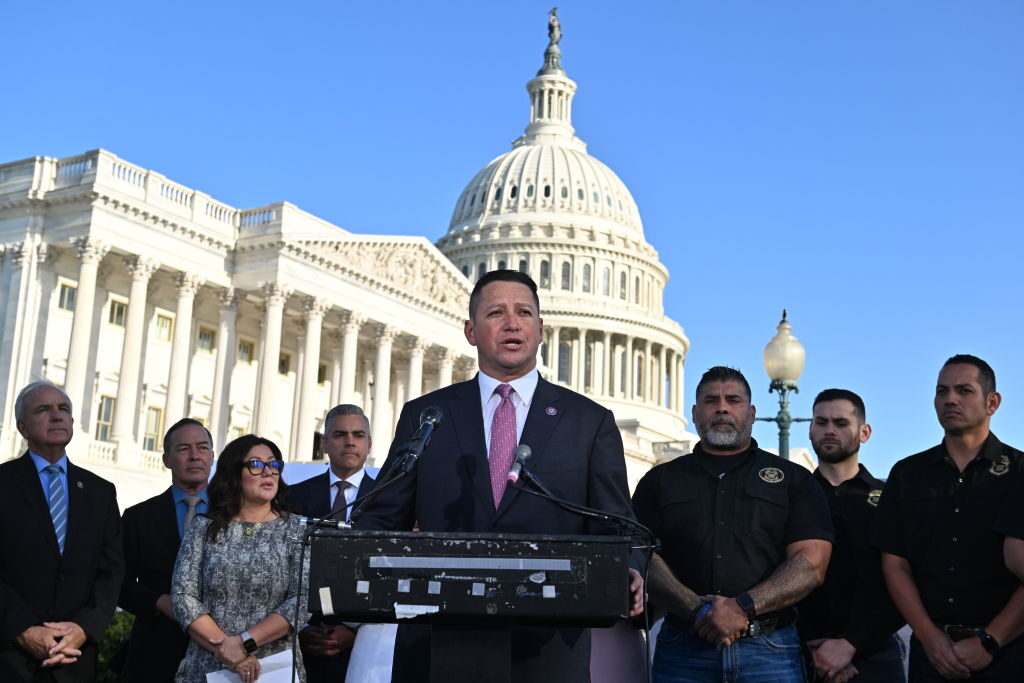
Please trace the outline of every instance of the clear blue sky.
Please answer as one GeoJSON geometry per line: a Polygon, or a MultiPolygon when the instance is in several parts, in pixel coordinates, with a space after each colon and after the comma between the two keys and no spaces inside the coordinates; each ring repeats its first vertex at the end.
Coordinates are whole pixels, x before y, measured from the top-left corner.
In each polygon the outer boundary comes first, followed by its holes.
{"type": "MultiPolygon", "coordinates": [[[[733,364],[748,374],[762,415],[775,414],[775,396],[769,396],[760,354],[785,306],[809,357],[793,413],[807,416],[815,392],[830,385],[852,388],[864,396],[875,432],[863,459],[882,477],[896,459],[936,443],[940,437],[931,402],[938,367],[953,352],[976,352],[994,365],[1005,400],[993,424],[1000,438],[1024,448],[1024,363],[1021,352],[1024,236],[1024,2],[1005,0],[664,2],[639,5],[590,1],[561,4],[563,67],[580,86],[573,110],[578,136],[629,185],[641,209],[647,237],[671,272],[665,307],[692,339],[687,366],[688,396],[702,371],[713,364],[733,364]]],[[[241,208],[288,200],[355,233],[441,235],[463,185],[523,131],[529,115],[525,84],[541,65],[549,3],[181,2],[173,3],[4,3],[0,8],[0,160],[69,155],[100,147],[241,208]]],[[[775,426],[761,424],[754,433],[765,445],[775,444],[775,426]]],[[[792,445],[807,445],[805,426],[800,425],[792,445]]]]}

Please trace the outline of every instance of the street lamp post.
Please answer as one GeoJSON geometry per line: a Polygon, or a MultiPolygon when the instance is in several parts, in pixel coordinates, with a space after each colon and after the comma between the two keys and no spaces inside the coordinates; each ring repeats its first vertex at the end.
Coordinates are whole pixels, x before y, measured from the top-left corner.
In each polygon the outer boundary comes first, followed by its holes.
{"type": "Polygon", "coordinates": [[[764,365],[770,380],[769,392],[778,391],[780,409],[775,417],[756,418],[761,421],[776,422],[779,430],[779,457],[789,459],[789,429],[793,422],[810,422],[811,418],[793,418],[789,412],[788,395],[790,391],[798,393],[798,380],[804,366],[805,358],[805,349],[792,334],[792,327],[786,318],[786,312],[784,309],[782,319],[778,325],[776,334],[764,349],[764,365]]]}

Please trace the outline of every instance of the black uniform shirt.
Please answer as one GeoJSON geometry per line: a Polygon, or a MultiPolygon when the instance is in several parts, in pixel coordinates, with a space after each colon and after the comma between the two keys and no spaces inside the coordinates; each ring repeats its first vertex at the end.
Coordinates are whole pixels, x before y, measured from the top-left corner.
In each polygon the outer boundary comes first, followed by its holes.
{"type": "Polygon", "coordinates": [[[699,443],[692,455],[681,457],[653,468],[639,481],[633,497],[634,510],[639,521],[648,526],[662,542],[661,556],[681,582],[699,595],[717,594],[732,597],[750,589],[768,578],[786,558],[786,547],[791,543],[812,539],[832,540],[832,529],[824,494],[807,469],[761,450],[753,440],[749,450],[737,456],[715,456],[704,453],[699,443]]]}
{"type": "Polygon", "coordinates": [[[809,640],[820,638],[845,638],[862,654],[870,654],[878,649],[890,635],[902,627],[904,621],[890,599],[882,576],[879,551],[869,545],[869,535],[884,485],[861,464],[858,473],[852,478],[834,486],[816,469],[814,477],[825,493],[831,510],[835,539],[825,582],[798,605],[800,615],[798,623],[802,639],[809,640]]]}
{"type": "Polygon", "coordinates": [[[923,605],[934,623],[984,626],[1004,607],[1020,582],[1005,566],[1003,559],[1003,535],[998,532],[1004,512],[1021,494],[1014,487],[1024,465],[1024,454],[1003,444],[991,432],[979,454],[961,473],[943,444],[900,461],[893,468],[880,503],[871,539],[879,550],[908,559],[923,605]]]}

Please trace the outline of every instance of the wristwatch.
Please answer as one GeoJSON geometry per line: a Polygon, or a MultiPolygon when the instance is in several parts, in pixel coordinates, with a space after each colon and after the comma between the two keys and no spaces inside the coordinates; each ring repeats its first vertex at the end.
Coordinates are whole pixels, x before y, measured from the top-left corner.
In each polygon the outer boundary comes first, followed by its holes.
{"type": "Polygon", "coordinates": [[[247,654],[251,654],[258,649],[257,643],[248,631],[244,631],[239,634],[242,641],[242,644],[247,654]]]}
{"type": "Polygon", "coordinates": [[[740,594],[735,597],[735,599],[738,605],[747,616],[748,620],[752,621],[757,618],[756,608],[753,600],[747,591],[740,594]]]}
{"type": "Polygon", "coordinates": [[[990,655],[995,656],[1000,651],[1001,647],[997,640],[983,629],[980,627],[977,631],[977,635],[979,638],[982,646],[990,655]]]}

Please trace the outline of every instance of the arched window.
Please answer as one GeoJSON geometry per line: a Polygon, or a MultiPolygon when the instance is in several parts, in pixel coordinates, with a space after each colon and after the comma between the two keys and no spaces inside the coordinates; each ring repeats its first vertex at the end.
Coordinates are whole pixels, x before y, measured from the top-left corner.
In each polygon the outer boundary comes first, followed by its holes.
{"type": "Polygon", "coordinates": [[[487,270],[486,262],[480,262],[478,265],[478,273],[477,277],[478,279],[482,277],[486,274],[487,270]]]}
{"type": "Polygon", "coordinates": [[[583,201],[584,199],[584,191],[582,188],[578,188],[577,195],[579,201],[583,201]]]}
{"type": "Polygon", "coordinates": [[[627,299],[627,276],[625,272],[621,272],[619,280],[620,295],[619,293],[620,299],[625,300],[627,299]]]}
{"type": "Polygon", "coordinates": [[[516,185],[512,185],[510,189],[510,198],[514,200],[517,196],[517,187],[516,185]]]}
{"type": "Polygon", "coordinates": [[[499,260],[498,263],[498,270],[505,270],[506,268],[506,261],[504,260],[499,260]]]}
{"type": "Polygon", "coordinates": [[[543,288],[550,288],[550,266],[549,261],[545,260],[541,262],[540,271],[540,281],[539,286],[543,288]]]}
{"type": "Polygon", "coordinates": [[[551,195],[551,186],[549,185],[544,185],[543,196],[548,199],[551,195]]]}
{"type": "Polygon", "coordinates": [[[571,290],[571,266],[569,262],[563,262],[561,268],[561,289],[566,290],[571,290]]]}
{"type": "Polygon", "coordinates": [[[608,267],[604,267],[602,274],[602,278],[601,293],[604,296],[610,296],[610,270],[608,267]]]}
{"type": "Polygon", "coordinates": [[[534,186],[530,183],[527,187],[527,193],[526,193],[528,198],[532,198],[534,194],[534,186]]]}
{"type": "Polygon", "coordinates": [[[597,192],[593,191],[592,195],[593,203],[598,204],[599,202],[599,197],[597,192]]]}
{"type": "Polygon", "coordinates": [[[472,206],[475,204],[476,199],[476,195],[474,192],[471,196],[469,204],[472,206]]]}
{"type": "Polygon", "coordinates": [[[561,189],[561,198],[565,200],[568,196],[568,189],[566,186],[562,186],[561,189]]]}
{"type": "Polygon", "coordinates": [[[519,260],[519,265],[518,269],[520,273],[528,274],[528,262],[524,259],[519,260]]]}
{"type": "Polygon", "coordinates": [[[463,265],[462,270],[463,275],[467,278],[470,276],[470,269],[469,265],[463,265]]]}
{"type": "Polygon", "coordinates": [[[583,272],[582,291],[587,293],[591,292],[591,279],[592,269],[590,264],[584,264],[583,268],[583,272]]]}
{"type": "Polygon", "coordinates": [[[502,189],[500,186],[495,189],[494,200],[499,203],[501,199],[502,189]]]}
{"type": "Polygon", "coordinates": [[[634,282],[634,303],[639,305],[640,299],[640,280],[639,276],[636,276],[634,282]]]}

